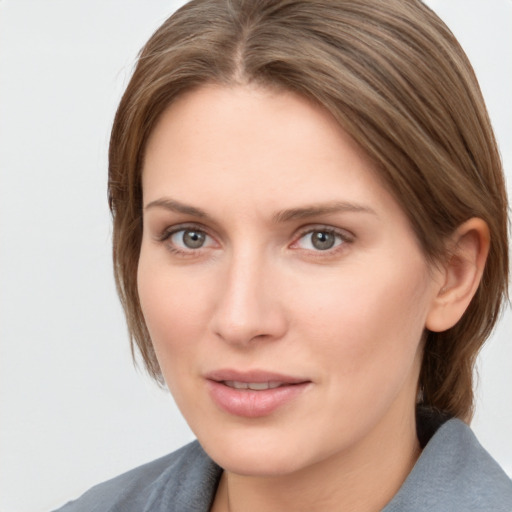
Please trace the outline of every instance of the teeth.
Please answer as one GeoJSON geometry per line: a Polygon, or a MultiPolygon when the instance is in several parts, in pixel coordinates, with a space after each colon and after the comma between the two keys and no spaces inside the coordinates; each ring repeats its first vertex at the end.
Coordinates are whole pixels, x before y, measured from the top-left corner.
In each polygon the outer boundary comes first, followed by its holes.
{"type": "Polygon", "coordinates": [[[270,388],[270,384],[266,382],[262,382],[260,383],[249,383],[248,385],[249,389],[254,390],[265,390],[270,388]]]}
{"type": "Polygon", "coordinates": [[[224,381],[224,384],[232,388],[241,390],[246,389],[254,390],[258,391],[270,389],[274,389],[282,385],[280,382],[264,382],[252,383],[236,381],[224,381]]]}
{"type": "Polygon", "coordinates": [[[241,382],[235,381],[226,381],[225,384],[229,387],[231,387],[237,389],[248,389],[248,383],[241,382]]]}

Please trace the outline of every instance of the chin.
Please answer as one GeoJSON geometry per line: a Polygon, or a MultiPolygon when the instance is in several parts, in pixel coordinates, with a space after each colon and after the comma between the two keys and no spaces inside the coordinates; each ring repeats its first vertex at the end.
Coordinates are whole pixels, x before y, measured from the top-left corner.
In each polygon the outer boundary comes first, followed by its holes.
{"type": "Polygon", "coordinates": [[[251,451],[249,453],[232,450],[232,452],[226,452],[214,454],[212,458],[225,470],[232,473],[244,476],[259,477],[273,477],[282,476],[294,473],[306,465],[293,456],[289,456],[285,453],[272,453],[262,450],[258,453],[251,451]]]}
{"type": "Polygon", "coordinates": [[[293,439],[293,435],[288,435],[284,439],[282,433],[275,435],[269,432],[252,432],[245,430],[234,433],[225,432],[215,439],[210,437],[206,439],[198,438],[204,449],[213,460],[226,471],[245,476],[274,477],[293,473],[315,462],[309,459],[304,451],[306,440],[293,439]]]}

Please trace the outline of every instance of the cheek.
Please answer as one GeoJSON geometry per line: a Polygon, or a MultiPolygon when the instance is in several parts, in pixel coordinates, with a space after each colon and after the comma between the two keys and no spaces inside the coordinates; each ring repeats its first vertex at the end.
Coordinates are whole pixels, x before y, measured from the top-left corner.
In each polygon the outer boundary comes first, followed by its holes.
{"type": "Polygon", "coordinates": [[[193,359],[197,349],[198,341],[203,335],[200,319],[202,315],[200,309],[204,304],[200,293],[193,291],[188,280],[180,278],[180,273],[171,272],[168,265],[159,265],[144,258],[143,252],[139,261],[138,275],[138,291],[142,310],[156,356],[168,388],[181,410],[190,401],[186,399],[194,392],[190,387],[190,383],[194,381],[192,371],[193,367],[189,364],[193,359]]]}
{"type": "Polygon", "coordinates": [[[146,257],[143,249],[140,258],[137,277],[137,283],[142,312],[156,353],[161,365],[165,362],[167,351],[172,352],[174,357],[192,347],[196,339],[200,337],[202,324],[200,320],[204,316],[207,305],[204,288],[195,286],[194,280],[182,272],[176,272],[167,264],[154,261],[154,258],[146,257]]]}
{"type": "Polygon", "coordinates": [[[335,376],[355,376],[370,379],[374,376],[380,378],[393,367],[401,375],[414,361],[422,338],[429,301],[429,280],[425,265],[421,260],[416,265],[412,262],[406,269],[388,262],[370,271],[366,265],[359,271],[355,267],[338,279],[333,278],[326,282],[323,290],[317,286],[316,291],[303,306],[304,323],[316,354],[324,358],[326,366],[336,365],[335,376]]]}

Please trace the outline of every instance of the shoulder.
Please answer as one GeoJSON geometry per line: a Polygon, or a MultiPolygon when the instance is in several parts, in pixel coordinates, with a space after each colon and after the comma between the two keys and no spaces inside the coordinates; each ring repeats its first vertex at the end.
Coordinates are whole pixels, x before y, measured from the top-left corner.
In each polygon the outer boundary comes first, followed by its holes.
{"type": "Polygon", "coordinates": [[[488,453],[480,444],[469,427],[460,420],[452,419],[443,424],[433,436],[425,447],[417,463],[396,496],[383,512],[403,512],[411,510],[420,511],[435,510],[439,512],[512,512],[512,481],[488,453]]]}
{"type": "Polygon", "coordinates": [[[196,441],[170,454],[141,466],[92,488],[78,499],[65,505],[56,512],[157,512],[169,512],[186,509],[190,511],[204,512],[208,510],[216,489],[221,470],[205,453],[196,441]]]}

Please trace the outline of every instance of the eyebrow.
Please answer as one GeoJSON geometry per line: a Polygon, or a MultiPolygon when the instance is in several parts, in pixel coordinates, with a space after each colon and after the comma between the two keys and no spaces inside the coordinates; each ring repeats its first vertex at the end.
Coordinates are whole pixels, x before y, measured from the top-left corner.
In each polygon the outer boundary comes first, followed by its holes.
{"type": "Polygon", "coordinates": [[[294,220],[307,219],[313,217],[324,215],[348,212],[365,213],[377,215],[373,209],[369,207],[342,201],[334,201],[326,203],[316,204],[304,207],[282,210],[276,213],[273,217],[273,221],[276,223],[282,223],[294,220]]]}
{"type": "MultiPolygon", "coordinates": [[[[302,207],[287,209],[276,212],[272,217],[272,221],[277,224],[319,216],[346,212],[365,213],[377,215],[375,211],[369,207],[348,202],[340,201],[326,202],[328,203],[315,204],[302,207]]],[[[169,198],[160,198],[149,203],[145,206],[145,210],[158,207],[171,211],[205,219],[212,218],[204,210],[169,198]]]]}
{"type": "Polygon", "coordinates": [[[184,204],[175,200],[168,198],[163,198],[152,201],[146,205],[144,209],[147,210],[152,208],[159,207],[171,211],[188,215],[194,216],[200,218],[208,218],[209,216],[205,211],[199,208],[184,204]]]}

